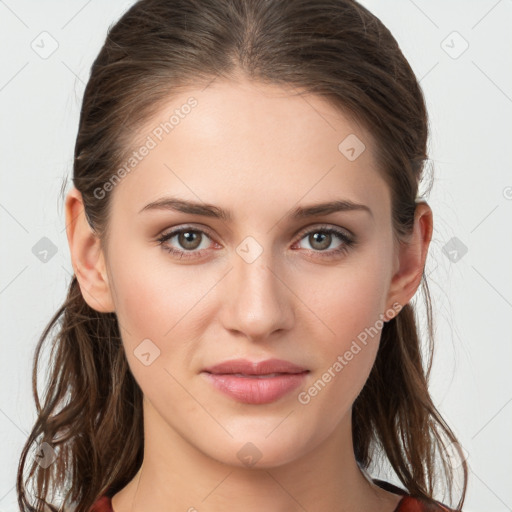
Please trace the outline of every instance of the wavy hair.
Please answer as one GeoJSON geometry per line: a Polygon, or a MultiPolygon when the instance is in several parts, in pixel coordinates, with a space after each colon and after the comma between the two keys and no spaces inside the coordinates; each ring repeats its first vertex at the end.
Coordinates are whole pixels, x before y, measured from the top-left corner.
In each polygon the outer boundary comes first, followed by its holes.
{"type": "MultiPolygon", "coordinates": [[[[98,202],[96,192],[125,160],[135,132],[177,92],[218,78],[233,79],[241,75],[257,82],[298,88],[326,98],[331,104],[363,125],[375,140],[378,166],[391,192],[393,232],[401,243],[412,230],[418,192],[426,166],[429,128],[424,97],[416,77],[393,36],[378,18],[354,0],[141,0],[132,5],[109,30],[104,44],[93,64],[83,98],[74,154],[73,184],[82,194],[87,221],[105,248],[108,231],[110,194],[98,202]]],[[[115,313],[99,313],[86,304],[74,274],[64,302],[45,327],[35,350],[32,382],[37,418],[20,456],[16,485],[19,507],[24,512],[58,511],[52,500],[58,495],[78,512],[86,512],[101,494],[115,495],[135,476],[143,460],[143,427],[142,392],[128,368],[115,313]],[[50,363],[44,395],[40,401],[37,388],[38,365],[45,340],[51,343],[50,363]],[[34,450],[53,455],[54,461],[48,465],[27,456],[34,450]]],[[[466,493],[468,469],[458,440],[431,400],[428,384],[434,349],[432,308],[425,271],[420,284],[427,317],[424,360],[414,304],[408,303],[383,328],[376,361],[362,391],[353,404],[352,424],[355,457],[361,468],[368,468],[379,453],[385,456],[404,487],[413,496],[433,504],[437,484],[452,493],[455,466],[459,466],[464,476],[457,509],[461,509],[466,493]]]]}

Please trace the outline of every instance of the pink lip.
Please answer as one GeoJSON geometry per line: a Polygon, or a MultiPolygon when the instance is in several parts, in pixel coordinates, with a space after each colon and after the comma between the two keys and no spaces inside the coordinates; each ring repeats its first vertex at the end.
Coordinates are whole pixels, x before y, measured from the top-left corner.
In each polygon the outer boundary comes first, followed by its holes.
{"type": "Polygon", "coordinates": [[[216,374],[229,374],[240,373],[246,375],[259,375],[275,373],[300,373],[306,371],[306,369],[287,361],[279,359],[269,359],[255,363],[245,359],[235,359],[233,360],[225,361],[219,364],[202,369],[205,372],[216,374]]]}
{"type": "Polygon", "coordinates": [[[206,368],[202,372],[209,381],[218,389],[238,401],[249,404],[263,404],[272,402],[282,397],[300,385],[309,371],[299,366],[283,360],[271,359],[255,363],[242,359],[236,359],[206,368]],[[266,375],[279,373],[280,375],[265,377],[266,375]]]}

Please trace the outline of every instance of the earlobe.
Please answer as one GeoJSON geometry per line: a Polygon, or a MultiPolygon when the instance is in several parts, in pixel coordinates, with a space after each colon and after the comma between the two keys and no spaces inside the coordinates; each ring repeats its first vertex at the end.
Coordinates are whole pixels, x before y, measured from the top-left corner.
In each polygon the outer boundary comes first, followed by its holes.
{"type": "Polygon", "coordinates": [[[413,231],[410,236],[406,241],[400,243],[398,249],[398,268],[392,278],[390,285],[387,302],[389,308],[394,303],[399,303],[401,307],[405,306],[412,298],[420,285],[433,229],[433,220],[432,211],[429,205],[424,201],[417,203],[415,214],[413,231]]]}
{"type": "Polygon", "coordinates": [[[65,206],[66,212],[66,232],[73,266],[83,297],[89,306],[99,312],[111,312],[115,311],[107,276],[105,261],[100,244],[100,240],[91,228],[86,218],[81,194],[74,186],[67,194],[65,206]]]}

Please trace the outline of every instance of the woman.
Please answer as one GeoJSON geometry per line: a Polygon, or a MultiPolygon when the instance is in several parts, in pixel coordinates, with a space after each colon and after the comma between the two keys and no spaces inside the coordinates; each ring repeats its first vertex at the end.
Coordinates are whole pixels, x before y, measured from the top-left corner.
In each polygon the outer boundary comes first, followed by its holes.
{"type": "Polygon", "coordinates": [[[22,453],[16,486],[21,510],[54,510],[53,490],[65,495],[63,509],[100,512],[266,510],[334,510],[398,512],[448,510],[447,500],[435,496],[440,486],[453,498],[453,467],[460,466],[464,483],[455,509],[460,510],[466,493],[467,469],[458,441],[431,401],[428,386],[432,349],[431,311],[424,267],[433,228],[432,209],[418,194],[426,153],[428,124],[423,95],[412,70],[391,34],[376,17],[355,1],[209,0],[140,0],[113,26],[93,66],[84,96],[76,145],[72,188],[66,198],[67,235],[75,274],[66,300],[44,331],[36,350],[36,365],[43,342],[60,319],[45,402],[36,401],[39,417],[22,453]],[[421,284],[426,302],[430,359],[424,363],[411,300],[421,284]],[[39,451],[31,466],[38,498],[31,509],[22,474],[32,445],[39,451]],[[387,460],[403,486],[369,476],[387,460]]]}

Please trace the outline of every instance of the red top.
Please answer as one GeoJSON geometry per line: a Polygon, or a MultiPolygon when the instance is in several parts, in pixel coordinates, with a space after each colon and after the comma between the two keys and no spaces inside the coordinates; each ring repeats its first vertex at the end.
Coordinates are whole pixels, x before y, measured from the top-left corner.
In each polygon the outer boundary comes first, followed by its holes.
{"type": "MultiPolygon", "coordinates": [[[[373,482],[382,488],[389,491],[403,496],[396,508],[393,512],[453,512],[453,511],[441,503],[437,502],[437,505],[426,504],[419,499],[411,497],[405,490],[387,482],[377,479],[373,479],[373,482]]],[[[114,512],[112,508],[111,499],[108,495],[103,495],[95,502],[89,512],[114,512]]]]}

